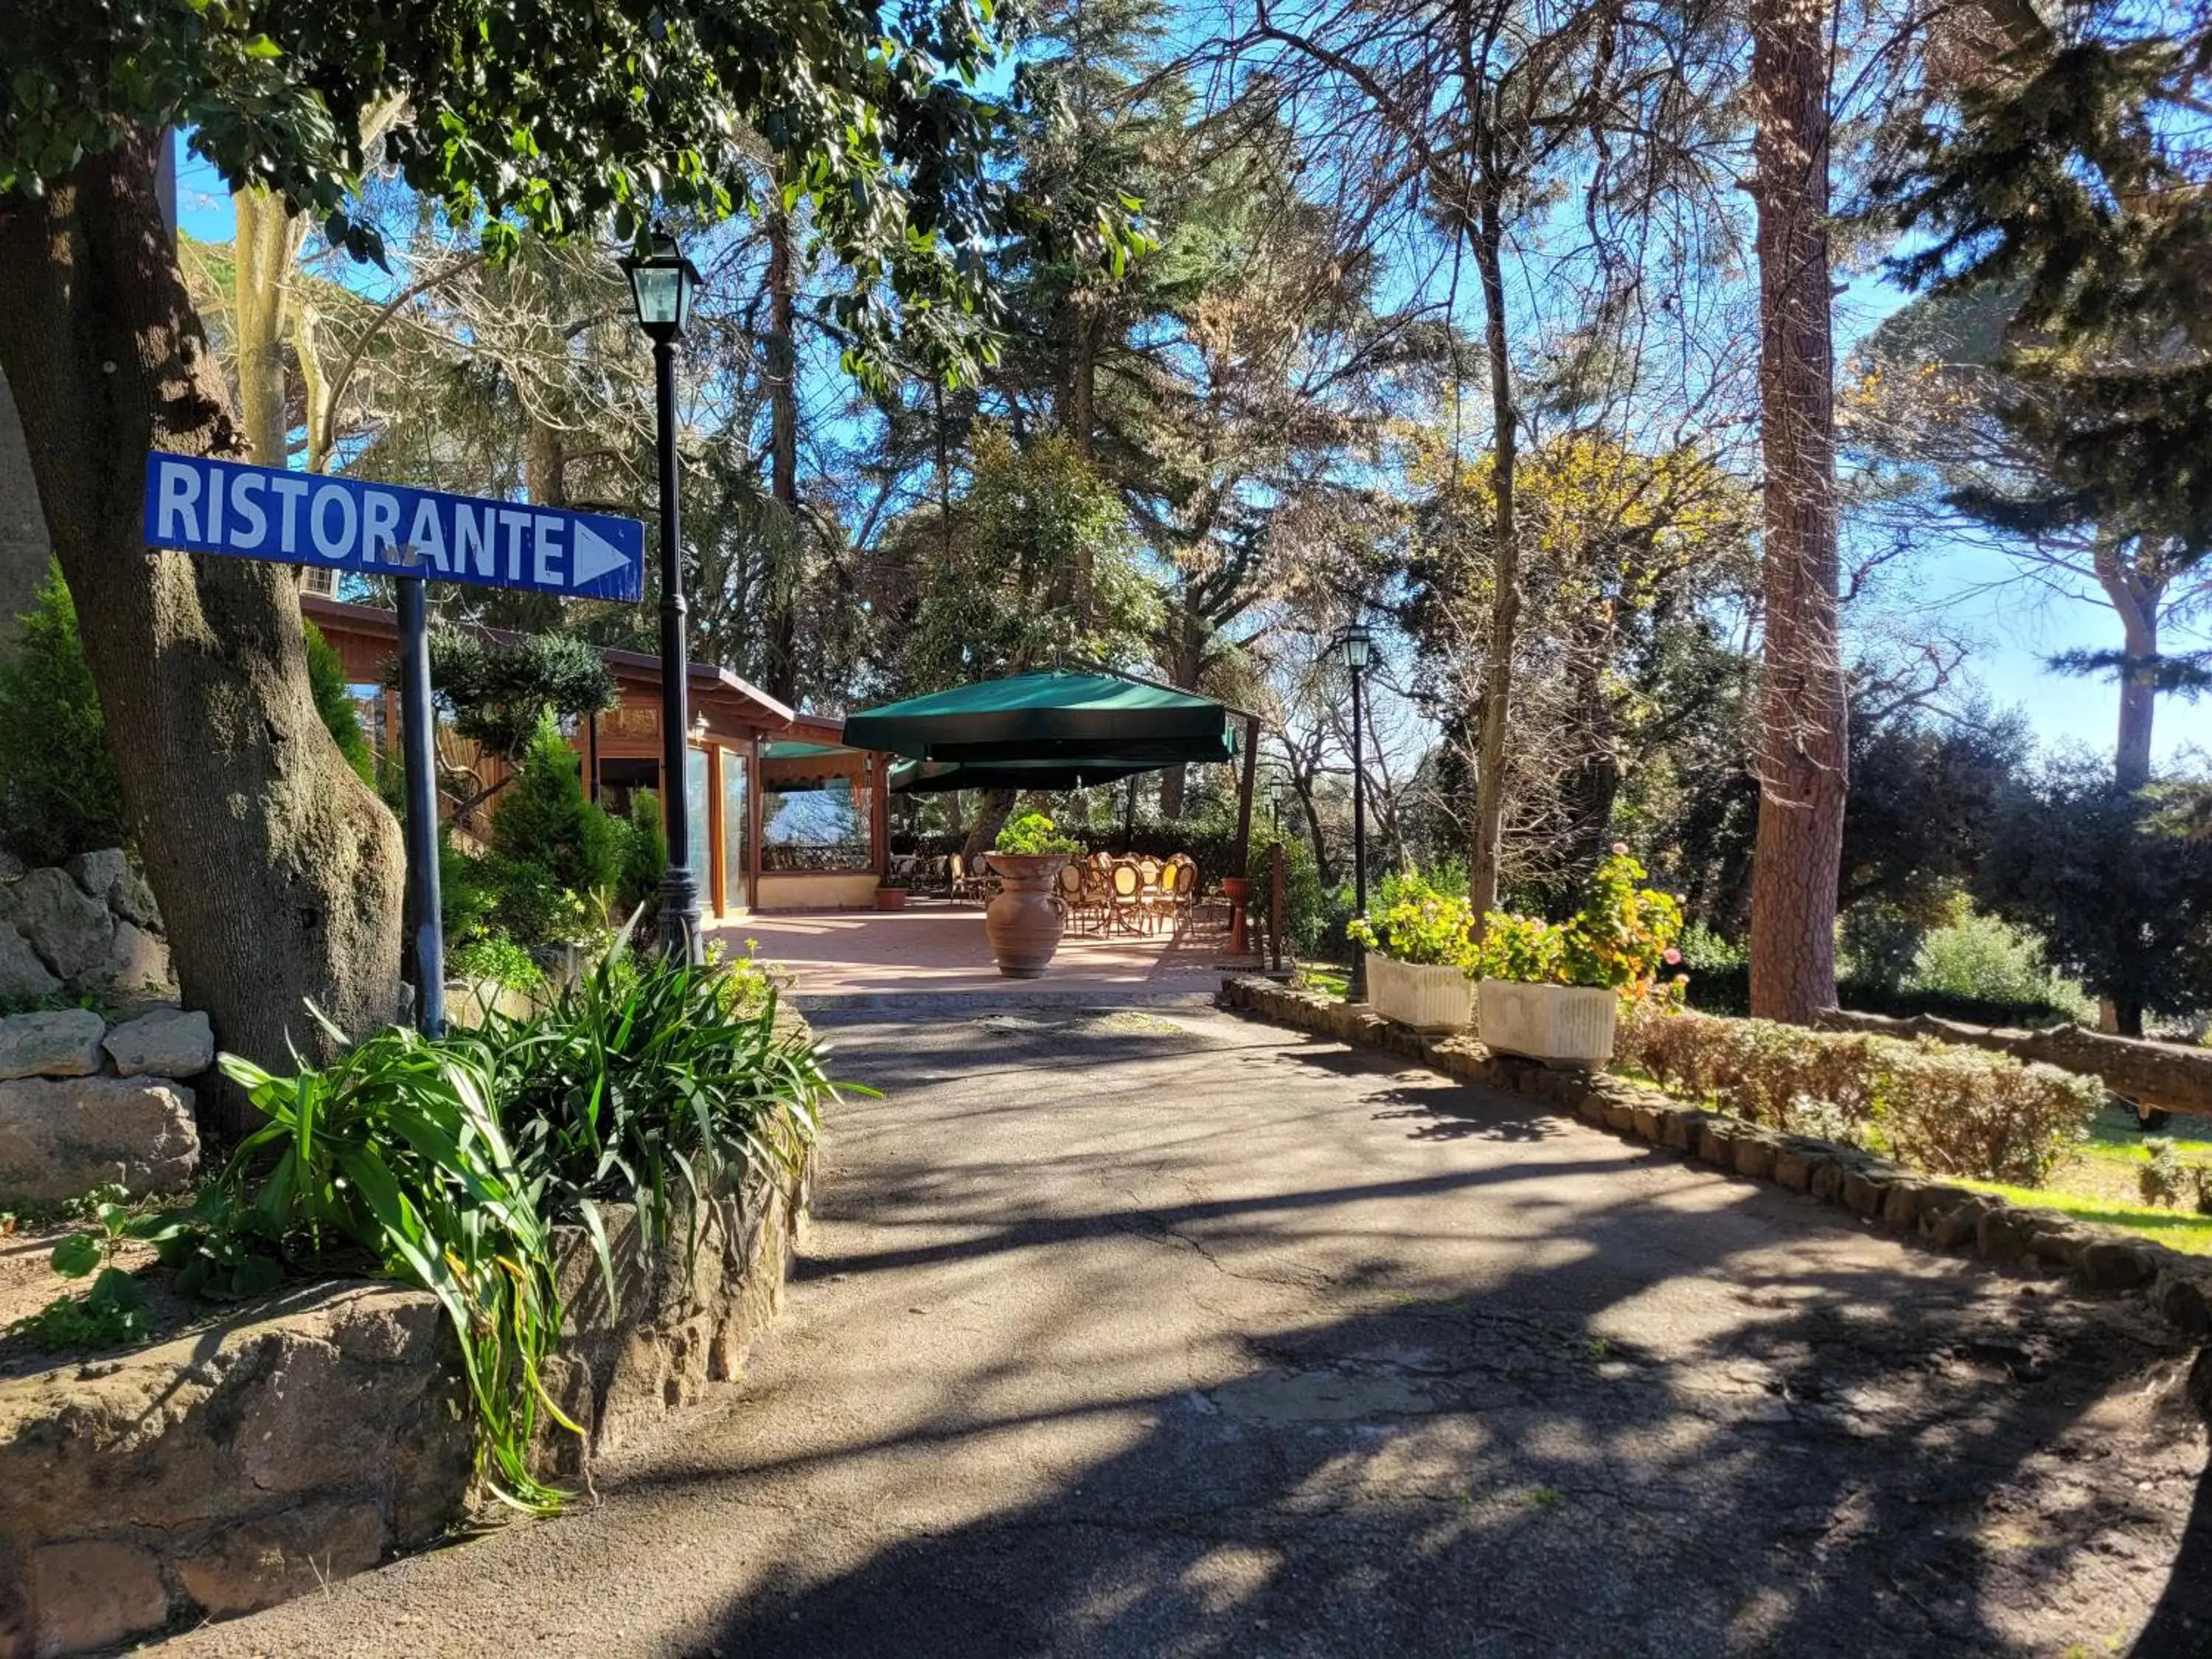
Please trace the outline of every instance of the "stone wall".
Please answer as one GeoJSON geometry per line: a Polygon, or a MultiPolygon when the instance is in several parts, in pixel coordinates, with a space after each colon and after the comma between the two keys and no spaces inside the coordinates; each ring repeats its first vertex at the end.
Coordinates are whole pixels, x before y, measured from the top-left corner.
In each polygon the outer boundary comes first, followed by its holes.
{"type": "Polygon", "coordinates": [[[164,999],[174,996],[172,967],[162,926],[150,890],[120,849],[110,849],[79,855],[65,866],[26,870],[0,854],[0,1002],[58,995],[164,999]]]}
{"type": "Polygon", "coordinates": [[[1849,1146],[1781,1133],[1684,1104],[1658,1090],[1597,1072],[1547,1068],[1534,1061],[1490,1052],[1469,1033],[1426,1036],[1358,1006],[1259,979],[1232,979],[1222,985],[1223,1006],[1354,1044],[1382,1049],[1474,1084],[1515,1092],[1602,1127],[1693,1157],[1739,1176],[1772,1181],[1938,1248],[1968,1250],[1995,1262],[2073,1278],[2086,1289],[2138,1294],[2189,1339],[2212,1336],[2212,1260],[2177,1252],[2124,1230],[2092,1225],[1923,1176],[1849,1146]]]}
{"type": "MultiPolygon", "coordinates": [[[[450,1332],[428,1293],[350,1282],[301,1289],[216,1326],[138,1352],[0,1383],[0,1659],[44,1659],[270,1606],[435,1540],[470,1512],[474,1425],[450,1332]]],[[[804,1218],[808,1185],[757,1175],[715,1197],[689,1242],[678,1238],[652,1271],[644,1267],[635,1212],[607,1207],[621,1312],[609,1309],[599,1262],[579,1232],[560,1240],[565,1342],[548,1382],[599,1453],[738,1374],[750,1340],[776,1310],[804,1218]]],[[[556,1429],[541,1441],[540,1462],[550,1480],[576,1479],[586,1455],[577,1438],[556,1429]]]]}
{"type": "Polygon", "coordinates": [[[1837,1009],[1821,1017],[1823,1029],[1854,1030],[1906,1039],[1921,1036],[2001,1052],[2097,1079],[2118,1094],[2169,1109],[2212,1114],[2212,1048],[2110,1036],[2066,1024],[2041,1031],[1978,1027],[1925,1016],[1902,1019],[1837,1009]]]}
{"type": "Polygon", "coordinates": [[[118,1183],[133,1194],[175,1193],[188,1188],[200,1162],[192,1089],[182,1080],[208,1071],[216,1055],[211,1030],[205,1014],[159,1006],[112,1024],[99,1012],[83,1008],[43,1011],[0,1018],[0,1200],[56,1201],[76,1197],[103,1183],[118,1183]]]}

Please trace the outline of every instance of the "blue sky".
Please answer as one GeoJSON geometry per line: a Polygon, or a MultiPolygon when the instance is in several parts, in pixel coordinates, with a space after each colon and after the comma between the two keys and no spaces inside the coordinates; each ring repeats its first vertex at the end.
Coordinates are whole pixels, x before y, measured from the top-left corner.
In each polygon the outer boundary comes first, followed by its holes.
{"type": "MultiPolygon", "coordinates": [[[[1893,585],[1890,605],[1907,621],[1919,616],[1972,645],[1966,672],[1999,707],[2018,707],[2045,745],[2079,744],[2098,753],[2110,751],[2117,718],[2117,689],[2107,681],[2056,676],[2044,665],[2047,657],[2071,648],[2116,648],[2118,625],[2106,609],[2039,592],[2018,580],[2003,555],[1984,546],[1938,534],[1921,549],[1912,568],[1893,585]]],[[[228,200],[211,168],[184,154],[179,170],[179,216],[185,232],[204,240],[228,240],[234,230],[228,200]]],[[[1838,357],[1905,299],[1876,276],[1852,283],[1838,315],[1838,357]]],[[[2193,704],[2169,696],[2160,702],[2156,749],[2162,763],[2186,747],[2212,747],[2212,699],[2193,704]]],[[[2212,643],[2204,629],[2169,638],[2170,648],[2212,643]]]]}

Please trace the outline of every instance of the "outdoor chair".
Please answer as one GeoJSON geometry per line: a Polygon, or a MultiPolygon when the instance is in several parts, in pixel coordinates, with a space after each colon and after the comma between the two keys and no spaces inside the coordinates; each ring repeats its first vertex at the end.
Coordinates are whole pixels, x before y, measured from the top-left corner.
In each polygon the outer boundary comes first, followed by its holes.
{"type": "Polygon", "coordinates": [[[1199,890],[1199,872],[1194,861],[1188,855],[1179,854],[1170,859],[1166,873],[1168,906],[1178,929],[1194,915],[1199,890]]]}
{"type": "Polygon", "coordinates": [[[1162,866],[1159,861],[1148,856],[1137,861],[1136,869],[1141,884],[1140,908],[1146,927],[1149,932],[1157,927],[1163,908],[1162,866]]]}
{"type": "Polygon", "coordinates": [[[1071,926],[1078,931],[1088,933],[1093,930],[1097,917],[1083,870],[1073,863],[1061,866],[1054,874],[1054,897],[1060,905],[1071,926]]]}
{"type": "Polygon", "coordinates": [[[1115,863],[1109,873],[1110,922],[1116,931],[1133,933],[1140,932],[1144,908],[1143,900],[1144,884],[1136,865],[1125,861],[1115,863]]]}
{"type": "Polygon", "coordinates": [[[971,871],[960,854],[953,854],[949,860],[949,892],[952,900],[986,902],[995,884],[988,878],[981,857],[971,871]]]}

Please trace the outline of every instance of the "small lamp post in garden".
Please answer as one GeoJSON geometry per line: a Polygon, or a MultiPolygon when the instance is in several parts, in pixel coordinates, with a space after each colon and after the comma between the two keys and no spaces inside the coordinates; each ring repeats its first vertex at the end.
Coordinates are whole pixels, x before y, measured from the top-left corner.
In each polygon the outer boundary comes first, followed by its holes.
{"type": "Polygon", "coordinates": [[[648,238],[646,250],[623,261],[641,328],[652,342],[655,371],[659,500],[663,757],[662,808],[668,853],[660,910],[664,951],[696,964],[702,961],[699,875],[690,867],[691,843],[687,766],[690,724],[687,603],[684,587],[676,430],[675,343],[684,334],[701,277],[672,236],[656,230],[648,238]]]}
{"type": "MultiPolygon", "coordinates": [[[[1372,652],[1373,636],[1367,626],[1356,621],[1344,630],[1337,647],[1351,680],[1352,726],[1353,842],[1352,859],[1355,915],[1364,916],[1367,910],[1364,849],[1364,708],[1363,680],[1372,652]]],[[[1366,969],[1364,947],[1353,944],[1346,1000],[1357,1003],[1366,1001],[1366,969]]]]}

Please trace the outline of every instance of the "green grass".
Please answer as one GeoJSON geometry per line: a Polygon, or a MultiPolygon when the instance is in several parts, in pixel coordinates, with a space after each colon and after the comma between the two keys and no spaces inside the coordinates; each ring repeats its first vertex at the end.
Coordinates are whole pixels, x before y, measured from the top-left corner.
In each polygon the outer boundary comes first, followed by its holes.
{"type": "Polygon", "coordinates": [[[2056,1212],[2077,1219],[2132,1231],[2183,1252],[2212,1255],[2212,1218],[2188,1210],[2159,1208],[2121,1201],[2098,1194],[2047,1188],[2033,1188],[1974,1180],[1956,1180],[1954,1184],[1999,1195],[2023,1206],[2056,1212]]]}
{"type": "Polygon", "coordinates": [[[1348,969],[1333,965],[1309,963],[1300,964],[1297,972],[1297,983],[1301,988],[1318,991],[1335,999],[1343,1000],[1348,990],[1348,969]]]}
{"type": "MultiPolygon", "coordinates": [[[[2091,1121],[2087,1152],[2092,1155],[2124,1155],[2133,1160],[2141,1160],[2141,1147],[2146,1134],[2132,1110],[2109,1104],[2099,1109],[2091,1121]]],[[[2212,1158],[2212,1118],[2175,1113],[2166,1127],[2149,1133],[2172,1139],[2177,1150],[2185,1159],[2196,1154],[2212,1158]]]]}

